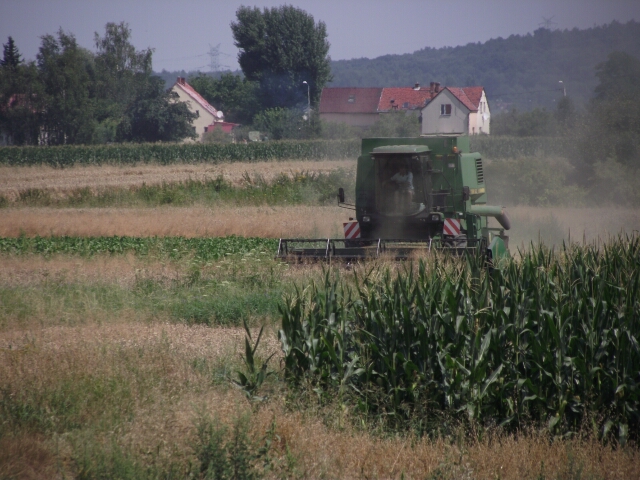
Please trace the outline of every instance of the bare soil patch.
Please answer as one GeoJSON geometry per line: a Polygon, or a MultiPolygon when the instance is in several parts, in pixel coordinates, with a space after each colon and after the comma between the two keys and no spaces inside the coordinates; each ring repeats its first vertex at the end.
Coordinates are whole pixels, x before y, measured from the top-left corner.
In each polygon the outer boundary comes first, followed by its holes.
{"type": "Polygon", "coordinates": [[[63,282],[81,282],[85,284],[96,282],[116,284],[125,287],[132,286],[138,278],[170,281],[178,279],[189,267],[176,263],[143,260],[132,255],[113,256],[107,255],[99,255],[89,258],[72,257],[67,255],[58,255],[51,257],[44,257],[39,255],[19,256],[1,255],[0,260],[0,286],[28,286],[50,281],[63,282]]]}

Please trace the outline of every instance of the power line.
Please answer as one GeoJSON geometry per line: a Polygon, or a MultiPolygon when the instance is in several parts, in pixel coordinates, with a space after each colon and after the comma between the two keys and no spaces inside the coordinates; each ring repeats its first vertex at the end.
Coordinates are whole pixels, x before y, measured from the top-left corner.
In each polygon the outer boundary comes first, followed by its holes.
{"type": "Polygon", "coordinates": [[[552,25],[557,25],[557,22],[553,22],[552,19],[556,16],[552,16],[549,18],[547,18],[543,16],[543,21],[540,23],[538,25],[546,29],[550,29],[552,25]]]}
{"type": "Polygon", "coordinates": [[[155,59],[158,61],[165,61],[180,60],[196,58],[203,57],[209,55],[206,53],[204,54],[189,56],[179,57],[169,58],[155,59]]]}

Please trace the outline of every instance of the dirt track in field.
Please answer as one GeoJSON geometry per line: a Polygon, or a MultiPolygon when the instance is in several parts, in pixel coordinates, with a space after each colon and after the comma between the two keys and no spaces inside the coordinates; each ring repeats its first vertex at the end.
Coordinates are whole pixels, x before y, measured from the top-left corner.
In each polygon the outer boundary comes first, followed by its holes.
{"type": "Polygon", "coordinates": [[[288,174],[299,172],[327,173],[340,168],[347,169],[355,169],[355,161],[345,160],[313,161],[290,161],[272,162],[207,164],[157,165],[113,166],[83,166],[61,169],[52,168],[47,166],[23,167],[0,167],[0,194],[11,199],[17,197],[18,193],[30,189],[40,189],[55,193],[62,193],[81,188],[90,188],[97,191],[106,188],[139,186],[143,184],[150,185],[198,180],[214,179],[221,175],[226,181],[239,186],[247,173],[250,177],[260,176],[268,181],[283,173],[288,174]]]}

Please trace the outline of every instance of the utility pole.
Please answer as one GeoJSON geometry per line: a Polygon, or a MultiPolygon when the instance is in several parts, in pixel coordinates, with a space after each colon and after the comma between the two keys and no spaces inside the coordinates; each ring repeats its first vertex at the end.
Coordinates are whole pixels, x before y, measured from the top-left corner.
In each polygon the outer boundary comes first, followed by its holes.
{"type": "Polygon", "coordinates": [[[310,125],[311,112],[310,105],[310,87],[307,81],[306,80],[302,82],[302,83],[307,85],[308,95],[308,109],[307,111],[308,121],[310,125]]]}
{"type": "Polygon", "coordinates": [[[566,89],[564,84],[562,80],[559,81],[559,82],[562,86],[563,93],[563,97],[566,97],[566,89]]]}
{"type": "Polygon", "coordinates": [[[215,73],[219,71],[220,67],[219,59],[220,51],[220,44],[214,47],[211,44],[210,46],[208,54],[210,58],[209,66],[211,72],[215,73]]]}

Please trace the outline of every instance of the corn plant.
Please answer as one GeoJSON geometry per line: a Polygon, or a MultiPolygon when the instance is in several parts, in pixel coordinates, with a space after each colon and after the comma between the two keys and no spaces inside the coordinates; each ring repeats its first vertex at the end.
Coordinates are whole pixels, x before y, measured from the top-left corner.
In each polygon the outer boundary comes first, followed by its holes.
{"type": "Polygon", "coordinates": [[[256,360],[255,354],[263,334],[264,326],[261,327],[258,336],[254,345],[252,347],[252,336],[245,319],[244,326],[246,335],[245,338],[245,355],[243,359],[246,368],[246,372],[238,371],[237,373],[238,379],[231,381],[243,391],[248,400],[253,401],[261,401],[265,399],[256,394],[268,376],[274,373],[267,371],[269,361],[275,353],[272,354],[258,367],[256,360]]]}
{"type": "Polygon", "coordinates": [[[392,275],[389,270],[356,272],[349,279],[326,276],[324,285],[312,285],[291,295],[281,307],[282,325],[280,335],[288,378],[295,383],[306,377],[326,388],[351,388],[372,413],[403,415],[460,414],[474,422],[516,428],[529,424],[544,425],[555,434],[573,433],[590,425],[604,437],[614,434],[622,443],[630,436],[638,438],[640,422],[640,345],[640,237],[616,238],[605,245],[565,246],[557,252],[540,245],[520,254],[521,259],[508,262],[501,269],[483,270],[479,258],[460,261],[435,258],[428,263],[423,260],[392,275]],[[430,405],[426,413],[415,410],[419,405],[430,405]]]}

